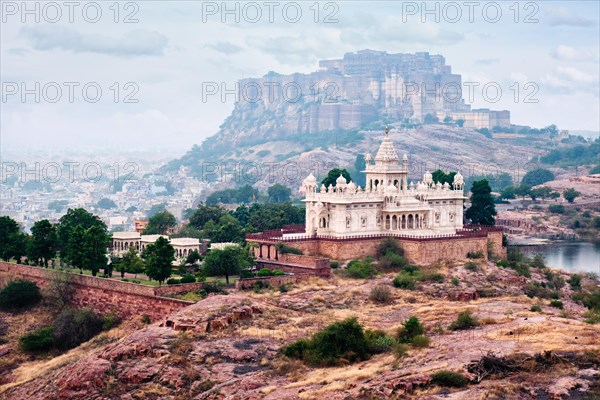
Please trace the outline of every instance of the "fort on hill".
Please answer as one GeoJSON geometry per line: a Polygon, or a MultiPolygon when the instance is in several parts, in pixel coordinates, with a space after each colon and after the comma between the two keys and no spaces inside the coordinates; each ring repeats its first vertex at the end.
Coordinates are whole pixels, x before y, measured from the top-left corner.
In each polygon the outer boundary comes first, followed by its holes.
{"type": "Polygon", "coordinates": [[[229,121],[244,121],[237,129],[248,132],[259,128],[261,136],[271,133],[286,135],[362,128],[370,122],[381,118],[418,123],[427,122],[427,118],[462,120],[465,128],[491,128],[495,126],[510,127],[510,112],[485,109],[471,110],[470,105],[464,103],[462,76],[453,72],[442,55],[431,55],[427,52],[391,54],[383,51],[364,50],[354,53],[346,53],[342,59],[320,61],[320,70],[305,74],[297,73],[286,75],[271,72],[260,78],[249,78],[238,81],[238,100],[229,121]]]}
{"type": "Polygon", "coordinates": [[[426,172],[419,183],[408,182],[408,158],[404,155],[400,164],[397,153],[386,129],[386,133],[373,162],[370,154],[366,155],[366,187],[362,188],[340,176],[334,186],[319,186],[312,173],[303,182],[300,191],[305,194],[306,212],[306,222],[304,227],[290,227],[280,230],[248,235],[246,240],[256,243],[255,254],[258,260],[284,263],[278,249],[278,242],[303,250],[304,255],[323,256],[338,260],[348,260],[374,255],[379,243],[387,237],[396,237],[404,248],[406,256],[414,263],[426,264],[445,259],[458,260],[466,258],[467,254],[480,252],[486,256],[505,256],[505,249],[502,245],[502,228],[463,226],[464,180],[459,171],[455,176],[453,184],[434,182],[431,173],[426,172]]]}

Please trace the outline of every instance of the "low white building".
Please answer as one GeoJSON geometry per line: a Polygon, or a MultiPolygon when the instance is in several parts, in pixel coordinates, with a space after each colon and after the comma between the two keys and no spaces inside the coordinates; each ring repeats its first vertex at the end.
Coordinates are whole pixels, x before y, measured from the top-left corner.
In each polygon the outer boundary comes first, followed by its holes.
{"type": "Polygon", "coordinates": [[[422,181],[408,183],[408,157],[404,154],[401,165],[386,127],[386,135],[375,157],[373,165],[371,155],[366,153],[366,188],[362,188],[340,176],[337,180],[335,186],[319,186],[314,176],[310,174],[303,182],[301,191],[306,194],[306,234],[319,237],[333,237],[340,238],[361,235],[401,234],[412,236],[429,236],[455,234],[457,230],[463,228],[464,181],[460,172],[456,174],[453,184],[434,182],[430,173],[425,173],[422,181]]]}
{"type": "Polygon", "coordinates": [[[155,242],[160,236],[170,240],[170,243],[175,250],[175,255],[177,259],[185,259],[191,252],[195,250],[202,254],[206,253],[206,241],[195,238],[174,238],[170,239],[165,235],[142,235],[137,232],[114,232],[112,235],[111,252],[113,256],[121,257],[125,253],[132,247],[141,252],[149,245],[155,242]]]}

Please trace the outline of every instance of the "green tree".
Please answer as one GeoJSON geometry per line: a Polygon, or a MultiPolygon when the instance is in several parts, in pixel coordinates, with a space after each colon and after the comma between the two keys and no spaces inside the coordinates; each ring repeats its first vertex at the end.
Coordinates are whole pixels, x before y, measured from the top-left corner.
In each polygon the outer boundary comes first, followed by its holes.
{"type": "Polygon", "coordinates": [[[504,199],[515,199],[516,195],[516,190],[515,186],[511,185],[509,186],[507,186],[501,190],[500,195],[501,198],[504,199]]]}
{"type": "Polygon", "coordinates": [[[464,126],[465,120],[463,119],[459,119],[457,120],[456,121],[456,125],[461,128],[464,126]]]}
{"type": "Polygon", "coordinates": [[[450,172],[446,174],[441,170],[438,169],[432,173],[432,177],[434,182],[439,182],[443,184],[446,183],[453,184],[454,180],[454,176],[456,175],[456,172],[450,172]]]}
{"type": "Polygon", "coordinates": [[[530,195],[531,190],[531,186],[530,185],[522,184],[515,189],[515,194],[522,197],[523,201],[526,196],[530,195]]]}
{"type": "Polygon", "coordinates": [[[336,186],[336,181],[339,177],[341,175],[345,178],[348,183],[351,181],[351,177],[347,170],[345,169],[334,168],[328,172],[327,176],[323,179],[321,183],[327,187],[330,185],[336,186]]]}
{"type": "Polygon", "coordinates": [[[134,247],[130,247],[129,249],[123,256],[119,263],[119,269],[121,273],[121,277],[124,278],[125,272],[135,274],[137,279],[137,274],[143,272],[145,268],[145,263],[143,259],[139,256],[137,251],[134,247]]]}
{"type": "Polygon", "coordinates": [[[550,170],[544,169],[539,168],[534,170],[533,170],[526,173],[521,182],[521,186],[522,185],[536,186],[554,180],[554,175],[550,170]]]}
{"type": "Polygon", "coordinates": [[[61,260],[71,265],[75,265],[71,256],[78,254],[80,245],[79,241],[85,230],[95,226],[100,228],[108,235],[106,224],[96,216],[81,208],[76,209],[69,209],[66,214],[61,217],[57,226],[58,241],[60,250],[60,254],[61,260]],[[78,227],[81,228],[77,235],[74,234],[78,227]]]}
{"type": "Polygon", "coordinates": [[[5,261],[9,261],[12,257],[18,262],[26,254],[27,236],[21,232],[19,224],[13,219],[7,216],[2,216],[0,219],[0,257],[5,261]]]}
{"type": "Polygon", "coordinates": [[[424,118],[424,124],[436,124],[439,122],[438,118],[431,114],[426,114],[424,118]]]}
{"type": "Polygon", "coordinates": [[[110,236],[106,230],[99,226],[93,226],[85,230],[80,227],[76,228],[75,233],[71,238],[72,240],[70,244],[71,252],[70,256],[74,266],[81,270],[86,269],[91,270],[93,276],[96,276],[100,268],[107,268],[108,259],[107,256],[107,248],[110,241],[110,236]]]}
{"type": "Polygon", "coordinates": [[[471,189],[471,205],[464,215],[474,224],[489,225],[495,225],[495,216],[497,213],[495,208],[493,196],[491,194],[491,189],[487,180],[482,180],[478,181],[475,181],[471,189]]]}
{"type": "Polygon", "coordinates": [[[27,255],[28,259],[35,260],[39,263],[41,263],[46,267],[48,267],[48,261],[54,258],[56,254],[58,242],[58,237],[56,231],[56,227],[45,218],[44,220],[36,221],[31,229],[32,235],[27,247],[27,255]]]}
{"type": "Polygon", "coordinates": [[[186,264],[190,265],[194,265],[198,263],[201,259],[201,256],[198,250],[193,250],[193,251],[189,253],[186,259],[186,264]]]}
{"type": "Polygon", "coordinates": [[[117,208],[117,204],[114,201],[107,198],[103,198],[96,204],[97,208],[106,209],[112,209],[117,208]]]}
{"type": "Polygon", "coordinates": [[[581,193],[577,191],[573,188],[568,188],[570,189],[566,189],[563,193],[563,197],[570,203],[573,203],[575,199],[581,195],[581,193]]]}
{"type": "Polygon", "coordinates": [[[366,170],[366,162],[365,158],[363,154],[357,154],[354,164],[354,176],[355,180],[354,183],[364,188],[366,184],[366,175],[364,171],[366,170]]]}
{"type": "Polygon", "coordinates": [[[276,184],[269,187],[267,191],[269,200],[271,203],[275,203],[288,202],[291,196],[291,189],[281,184],[276,184]]]}
{"type": "Polygon", "coordinates": [[[146,275],[151,279],[157,280],[161,284],[168,278],[171,276],[172,270],[172,263],[175,259],[174,255],[175,251],[169,240],[163,237],[159,237],[155,242],[146,247],[143,253],[143,257],[146,262],[146,275]]]}
{"type": "Polygon", "coordinates": [[[200,204],[194,212],[190,218],[189,225],[197,229],[202,229],[208,221],[218,222],[222,215],[226,213],[225,209],[219,206],[212,206],[200,204]]]}
{"type": "Polygon", "coordinates": [[[171,229],[175,227],[177,223],[175,216],[168,211],[164,210],[159,212],[153,216],[149,218],[148,224],[144,232],[146,234],[165,234],[171,229]]]}
{"type": "Polygon", "coordinates": [[[531,197],[534,201],[536,198],[540,198],[544,199],[549,198],[553,191],[550,187],[543,186],[543,187],[531,189],[530,194],[531,197]]]}
{"type": "Polygon", "coordinates": [[[204,271],[207,276],[225,276],[227,285],[229,283],[229,276],[232,275],[239,274],[242,269],[246,269],[250,264],[250,259],[246,250],[238,246],[228,246],[222,250],[216,249],[209,251],[204,258],[203,267],[204,271]]]}
{"type": "Polygon", "coordinates": [[[261,232],[266,230],[279,229],[288,224],[303,224],[305,220],[305,209],[303,208],[294,206],[288,203],[260,204],[256,203],[249,208],[249,214],[248,221],[246,225],[246,231],[250,233],[253,232],[261,232]]]}
{"type": "Polygon", "coordinates": [[[452,117],[448,116],[446,116],[443,120],[444,124],[448,124],[447,125],[451,123],[452,121],[452,117]]]}

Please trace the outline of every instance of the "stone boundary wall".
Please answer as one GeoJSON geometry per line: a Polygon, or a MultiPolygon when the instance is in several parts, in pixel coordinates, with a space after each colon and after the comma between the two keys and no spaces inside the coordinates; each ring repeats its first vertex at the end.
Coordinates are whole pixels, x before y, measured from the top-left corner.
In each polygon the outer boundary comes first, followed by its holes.
{"type": "MultiPolygon", "coordinates": [[[[113,312],[124,318],[146,315],[153,321],[160,319],[173,312],[193,304],[192,302],[162,297],[156,294],[156,289],[160,288],[120,281],[113,279],[102,278],[83,275],[70,274],[75,291],[72,301],[76,307],[85,308],[90,308],[99,313],[113,312]]],[[[54,270],[4,262],[0,262],[0,274],[14,275],[20,278],[32,281],[43,287],[49,285],[49,273],[54,270]]]]}
{"type": "Polygon", "coordinates": [[[288,253],[279,254],[278,261],[285,263],[289,263],[302,265],[307,267],[311,267],[316,269],[329,268],[329,259],[311,256],[304,255],[300,255],[288,253]]]}
{"type": "Polygon", "coordinates": [[[257,259],[257,265],[258,269],[263,268],[267,268],[271,270],[279,269],[287,273],[291,273],[297,275],[306,275],[322,277],[329,277],[331,273],[331,269],[329,263],[329,259],[323,259],[327,261],[326,267],[320,268],[313,268],[313,267],[296,264],[286,263],[277,260],[257,259]]]}
{"type": "Polygon", "coordinates": [[[165,285],[157,287],[153,287],[155,296],[163,296],[168,295],[185,293],[189,292],[203,289],[206,282],[195,282],[193,283],[176,284],[170,285],[165,285]]]}
{"type": "MultiPolygon", "coordinates": [[[[396,238],[405,252],[405,256],[410,262],[423,265],[432,263],[441,260],[465,260],[468,252],[475,252],[480,251],[488,258],[488,239],[490,242],[494,255],[501,258],[506,258],[506,249],[502,247],[502,231],[493,231],[484,236],[478,237],[469,237],[441,238],[437,240],[423,240],[404,238],[396,238]]],[[[375,256],[378,245],[386,238],[364,238],[353,240],[346,240],[340,241],[317,238],[304,241],[297,241],[285,243],[301,250],[306,254],[326,256],[332,259],[344,261],[361,258],[365,256],[375,256]]]]}
{"type": "Polygon", "coordinates": [[[302,277],[295,275],[282,275],[280,276],[258,277],[240,279],[236,281],[236,289],[248,289],[253,287],[255,283],[260,281],[270,286],[277,287],[283,284],[291,283],[295,283],[301,280],[302,277]]]}

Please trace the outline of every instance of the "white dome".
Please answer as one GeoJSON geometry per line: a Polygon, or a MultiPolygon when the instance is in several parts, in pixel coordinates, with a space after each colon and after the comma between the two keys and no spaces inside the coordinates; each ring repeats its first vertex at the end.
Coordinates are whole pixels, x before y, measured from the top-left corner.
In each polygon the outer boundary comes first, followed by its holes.
{"type": "Polygon", "coordinates": [[[454,177],[454,182],[453,180],[454,185],[460,185],[464,184],[464,179],[460,172],[460,170],[454,177]]]}
{"type": "Polygon", "coordinates": [[[340,174],[340,175],[336,180],[336,185],[345,185],[347,184],[347,180],[340,174]]]}
{"type": "Polygon", "coordinates": [[[303,182],[306,184],[312,184],[316,183],[316,179],[312,173],[310,173],[309,176],[307,176],[303,182]]]}
{"type": "Polygon", "coordinates": [[[387,192],[393,193],[397,192],[397,187],[392,184],[390,184],[387,188],[387,192]]]}
{"type": "Polygon", "coordinates": [[[432,174],[428,171],[427,170],[423,177],[423,181],[425,184],[429,184],[433,183],[433,181],[432,174]]]}
{"type": "Polygon", "coordinates": [[[352,180],[348,185],[348,188],[351,189],[356,189],[356,186],[352,180]]]}
{"type": "Polygon", "coordinates": [[[427,186],[424,184],[425,183],[419,182],[417,186],[417,190],[421,191],[426,190],[427,190],[427,186]]]}

